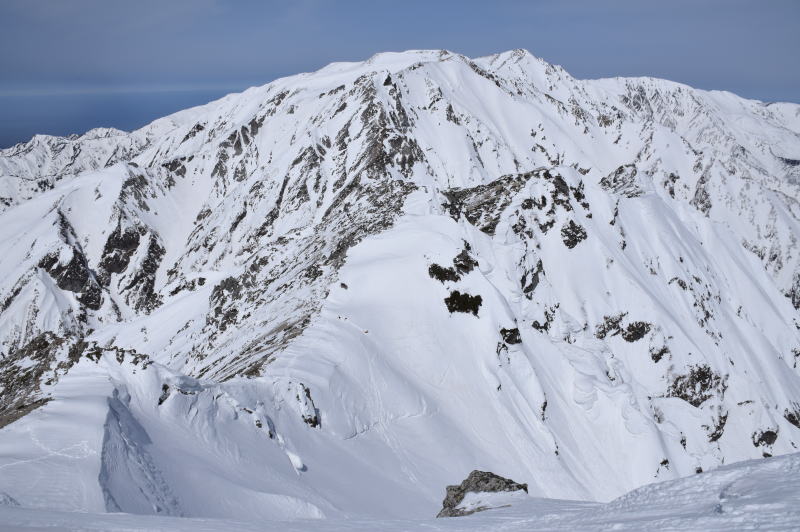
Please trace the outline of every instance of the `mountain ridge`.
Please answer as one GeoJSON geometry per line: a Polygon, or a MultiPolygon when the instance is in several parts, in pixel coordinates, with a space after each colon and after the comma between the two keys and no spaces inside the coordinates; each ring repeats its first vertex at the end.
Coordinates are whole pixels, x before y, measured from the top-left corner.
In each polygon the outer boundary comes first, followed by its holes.
{"type": "MultiPolygon", "coordinates": [[[[725,463],[796,450],[800,389],[800,258],[798,249],[800,128],[789,104],[769,105],[650,78],[578,80],[526,52],[513,51],[473,60],[441,50],[378,55],[362,63],[335,63],[317,72],[293,76],[163,118],[130,134],[60,140],[0,153],[3,233],[0,243],[0,337],[3,413],[26,412],[1,429],[0,438],[38,457],[34,434],[45,430],[65,449],[84,440],[48,413],[83,401],[65,390],[82,375],[95,387],[89,466],[64,465],[62,474],[85,478],[85,511],[168,512],[188,516],[283,515],[430,514],[442,488],[477,467],[526,483],[539,496],[607,500],[650,481],[682,476],[725,463]],[[200,488],[186,472],[197,468],[212,471],[200,488]],[[178,452],[176,444],[194,439],[201,442],[193,453],[178,452]],[[238,500],[216,501],[220,489],[238,493],[238,500]]],[[[14,464],[0,489],[22,503],[26,495],[44,506],[65,504],[24,479],[32,470],[14,464]]],[[[9,446],[0,465],[23,463],[9,446]]],[[[45,454],[35,459],[43,464],[60,458],[45,454]]]]}

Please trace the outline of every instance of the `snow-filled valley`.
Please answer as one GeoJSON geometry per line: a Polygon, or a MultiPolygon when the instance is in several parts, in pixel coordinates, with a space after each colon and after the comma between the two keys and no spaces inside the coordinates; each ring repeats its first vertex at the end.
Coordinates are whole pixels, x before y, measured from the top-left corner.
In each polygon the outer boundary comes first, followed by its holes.
{"type": "Polygon", "coordinates": [[[670,514],[691,529],[760,525],[789,528],[798,515],[800,411],[800,104],[768,104],[652,78],[578,79],[520,49],[476,60],[441,50],[388,53],[287,78],[169,116],[131,133],[104,128],[68,138],[41,136],[0,152],[0,526],[133,527],[249,530],[250,523],[273,523],[274,528],[439,529],[653,528],[670,514]],[[459,482],[475,468],[527,483],[529,495],[503,509],[434,521],[447,485],[459,482]]]}

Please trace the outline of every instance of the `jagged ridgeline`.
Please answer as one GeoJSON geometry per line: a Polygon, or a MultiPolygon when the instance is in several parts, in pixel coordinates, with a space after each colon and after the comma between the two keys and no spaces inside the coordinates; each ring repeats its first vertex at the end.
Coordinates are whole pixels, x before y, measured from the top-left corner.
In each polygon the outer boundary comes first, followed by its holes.
{"type": "Polygon", "coordinates": [[[562,69],[518,50],[475,60],[441,50],[377,55],[365,62],[334,64],[171,115],[131,133],[104,128],[65,138],[41,136],[0,152],[0,490],[20,501],[83,510],[213,516],[315,517],[369,511],[381,515],[435,515],[443,489],[477,468],[525,483],[533,496],[606,500],[650,481],[692,474],[728,462],[790,452],[800,443],[800,106],[767,104],[651,78],[578,81],[562,69]],[[46,494],[36,480],[40,466],[50,470],[46,494]],[[50,449],[81,449],[72,462],[50,449]],[[56,498],[59,485],[82,500],[56,498]]]}

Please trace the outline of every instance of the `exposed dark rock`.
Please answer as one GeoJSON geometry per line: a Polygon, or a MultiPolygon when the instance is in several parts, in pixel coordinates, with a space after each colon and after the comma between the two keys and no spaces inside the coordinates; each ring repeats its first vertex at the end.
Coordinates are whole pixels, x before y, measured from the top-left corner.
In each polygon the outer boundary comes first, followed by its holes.
{"type": "Polygon", "coordinates": [[[561,233],[563,242],[567,247],[571,249],[577,246],[581,242],[587,238],[586,230],[580,225],[571,220],[561,228],[561,233]]]}
{"type": "Polygon", "coordinates": [[[207,280],[203,277],[197,277],[189,281],[185,281],[180,284],[168,293],[173,296],[183,291],[192,291],[196,290],[198,286],[203,286],[207,280]]]}
{"type": "Polygon", "coordinates": [[[191,138],[192,138],[198,133],[204,130],[205,128],[203,125],[198,123],[194,125],[190,131],[186,134],[182,141],[183,143],[191,138]]]}
{"type": "Polygon", "coordinates": [[[171,160],[161,165],[170,172],[183,178],[186,174],[186,168],[184,164],[186,157],[179,157],[181,158],[171,160]]]}
{"type": "Polygon", "coordinates": [[[711,197],[707,189],[709,178],[705,172],[698,181],[696,187],[694,196],[690,202],[690,204],[707,216],[712,207],[711,197]]]}
{"type": "Polygon", "coordinates": [[[102,305],[103,298],[102,293],[102,289],[97,282],[93,282],[87,284],[81,294],[77,297],[78,301],[86,307],[95,310],[99,310],[102,305]]]}
{"type": "Polygon", "coordinates": [[[298,401],[305,405],[307,412],[304,412],[302,416],[303,421],[312,428],[318,428],[321,424],[319,410],[317,409],[311,396],[310,389],[301,382],[300,387],[305,397],[296,396],[298,401]]]}
{"type": "Polygon", "coordinates": [[[440,282],[453,281],[458,281],[460,277],[454,268],[444,267],[438,264],[433,264],[429,267],[428,272],[430,277],[440,281],[440,282]]]}
{"type": "Polygon", "coordinates": [[[720,414],[716,421],[712,431],[710,431],[709,436],[709,442],[714,442],[720,439],[724,432],[724,428],[726,424],[728,416],[727,412],[723,413],[725,414],[720,414]]]}
{"type": "Polygon", "coordinates": [[[519,329],[517,328],[508,329],[502,328],[500,331],[501,336],[506,344],[518,344],[522,343],[522,341],[519,329]]]}
{"type": "Polygon", "coordinates": [[[118,201],[122,204],[129,203],[135,205],[143,211],[149,211],[150,209],[147,203],[147,199],[148,195],[152,195],[152,190],[145,176],[141,174],[130,174],[121,187],[118,201]]]}
{"type": "Polygon", "coordinates": [[[151,234],[145,256],[141,262],[128,283],[120,289],[129,304],[135,309],[149,313],[161,304],[162,298],[155,290],[155,281],[157,270],[166,251],[155,235],[151,234]]]}
{"type": "Polygon", "coordinates": [[[532,323],[533,328],[540,332],[548,332],[551,324],[555,318],[555,312],[559,305],[553,307],[549,307],[544,310],[544,323],[540,323],[538,320],[534,320],[532,323]]]}
{"type": "Polygon", "coordinates": [[[479,295],[474,296],[457,291],[454,291],[444,300],[450,313],[456,312],[471,313],[478,317],[478,310],[482,303],[482,297],[479,295]]]}
{"type": "Polygon", "coordinates": [[[135,349],[128,349],[112,345],[110,346],[100,346],[94,343],[83,349],[83,356],[92,361],[98,363],[104,354],[112,354],[117,363],[122,364],[127,361],[136,366],[141,365],[141,369],[146,369],[153,363],[148,354],[138,353],[135,349]]]}
{"type": "Polygon", "coordinates": [[[60,289],[72,292],[81,292],[84,286],[89,280],[90,273],[84,257],[78,250],[73,248],[71,251],[72,256],[69,262],[65,265],[59,264],[59,252],[53,252],[47,255],[40,260],[38,266],[48,272],[55,281],[60,289]]]}
{"type": "Polygon", "coordinates": [[[572,207],[569,202],[570,196],[570,188],[560,175],[551,175],[550,171],[545,171],[544,176],[547,179],[551,179],[553,184],[552,204],[551,208],[554,212],[555,206],[561,206],[567,211],[571,211],[572,207]]]}
{"type": "Polygon", "coordinates": [[[641,196],[643,192],[636,180],[637,170],[635,164],[627,164],[619,167],[613,172],[601,180],[600,184],[605,190],[630,198],[641,196]]]}
{"type": "Polygon", "coordinates": [[[170,387],[168,384],[163,384],[162,387],[162,392],[158,400],[158,404],[159,406],[163,404],[169,397],[171,392],[170,387]]]}
{"type": "Polygon", "coordinates": [[[791,409],[788,408],[784,410],[784,418],[790,423],[796,427],[800,429],[800,404],[796,403],[792,403],[791,409]]]}
{"type": "Polygon", "coordinates": [[[717,374],[706,364],[691,367],[689,373],[676,377],[667,392],[667,397],[676,397],[684,400],[693,406],[698,407],[707,400],[714,396],[722,396],[727,386],[724,379],[717,374]]]}
{"type": "Polygon", "coordinates": [[[671,284],[674,282],[683,290],[687,290],[687,284],[684,280],[677,277],[672,277],[674,278],[670,279],[669,284],[671,284]]]}
{"type": "Polygon", "coordinates": [[[468,244],[465,243],[467,247],[460,252],[453,260],[454,266],[459,275],[463,275],[472,271],[479,263],[470,256],[469,251],[468,244]]]}
{"type": "MultiPolygon", "coordinates": [[[[0,360],[0,429],[48,402],[50,398],[42,395],[41,388],[46,375],[50,375],[49,383],[54,383],[58,376],[52,373],[56,368],[56,355],[66,340],[50,332],[46,332],[36,336],[20,348],[12,351],[0,360]],[[26,361],[22,367],[17,363],[21,361],[26,361]]],[[[61,367],[64,372],[73,364],[69,361],[61,367]]]]}
{"type": "Polygon", "coordinates": [[[768,446],[772,446],[778,438],[777,428],[775,431],[771,430],[766,430],[758,433],[754,433],[752,436],[753,445],[757,447],[768,446]]]}
{"type": "Polygon", "coordinates": [[[795,309],[800,310],[800,271],[796,271],[793,277],[791,287],[785,292],[785,296],[790,299],[792,304],[795,309]]]}
{"type": "Polygon", "coordinates": [[[540,276],[544,274],[543,264],[540,258],[537,262],[536,268],[532,271],[525,271],[520,281],[523,293],[527,299],[532,299],[532,295],[540,281],[540,276]]]}
{"type": "MultiPolygon", "coordinates": [[[[627,315],[626,311],[612,316],[604,316],[604,321],[595,327],[595,336],[599,339],[604,339],[610,336],[620,335],[626,342],[634,342],[643,338],[652,329],[652,324],[642,321],[635,321],[630,323],[625,327],[622,326],[622,321],[627,315]]],[[[651,356],[656,363],[666,354],[669,353],[669,349],[665,346],[658,350],[651,349],[651,356]]]]}
{"type": "Polygon", "coordinates": [[[503,176],[490,183],[470,188],[459,189],[455,188],[442,193],[447,200],[443,205],[450,216],[457,220],[462,215],[471,223],[487,234],[493,235],[503,210],[510,205],[513,196],[535,175],[535,171],[521,174],[514,174],[503,176]]]}
{"type": "Polygon", "coordinates": [[[446,116],[447,120],[457,125],[462,124],[452,105],[448,103],[446,110],[446,116]]]}
{"type": "Polygon", "coordinates": [[[447,486],[442,510],[437,514],[437,518],[446,517],[456,517],[468,515],[488,508],[478,508],[466,511],[458,508],[467,493],[505,492],[528,491],[528,484],[520,484],[490,472],[475,470],[459,485],[453,485],[447,486]]]}
{"type": "Polygon", "coordinates": [[[667,177],[662,183],[662,185],[667,191],[671,198],[675,198],[675,185],[680,179],[678,175],[674,173],[670,173],[667,177]]]}
{"type": "Polygon", "coordinates": [[[659,348],[650,347],[650,355],[653,361],[657,363],[666,355],[670,355],[670,351],[667,346],[663,346],[659,348]]]}
{"type": "Polygon", "coordinates": [[[140,238],[143,231],[141,228],[131,227],[122,228],[119,222],[116,227],[109,236],[105,244],[101,260],[99,265],[101,270],[98,276],[102,284],[107,285],[111,273],[122,273],[127,267],[132,255],[138,247],[140,242],[140,238]]]}
{"type": "Polygon", "coordinates": [[[453,267],[445,267],[438,264],[432,264],[429,268],[429,276],[443,283],[447,281],[456,281],[460,280],[462,276],[472,271],[479,264],[469,255],[470,245],[465,242],[465,247],[453,260],[453,267]]]}
{"type": "Polygon", "coordinates": [[[64,368],[69,367],[74,364],[78,362],[83,355],[85,351],[89,345],[83,338],[79,338],[69,347],[68,352],[67,361],[61,365],[63,369],[64,368]]]}
{"type": "Polygon", "coordinates": [[[81,250],[76,247],[71,247],[71,259],[65,266],[59,262],[60,252],[52,252],[41,259],[38,266],[48,272],[59,288],[78,294],[77,299],[85,306],[93,310],[98,310],[102,303],[102,291],[81,250]]]}
{"type": "Polygon", "coordinates": [[[621,329],[620,333],[623,339],[628,342],[634,342],[643,338],[651,329],[651,324],[641,321],[634,322],[631,322],[625,329],[621,329]]]}
{"type": "Polygon", "coordinates": [[[595,336],[599,339],[604,339],[608,336],[612,336],[620,333],[621,329],[621,323],[623,319],[627,314],[625,311],[612,316],[604,316],[604,321],[596,327],[595,336]]]}
{"type": "MultiPolygon", "coordinates": [[[[211,304],[217,306],[225,302],[228,297],[235,300],[239,298],[241,293],[241,285],[236,277],[227,277],[214,287],[211,294],[210,299],[211,304]]],[[[217,309],[214,313],[218,313],[217,309]]]]}
{"type": "Polygon", "coordinates": [[[19,294],[27,282],[26,278],[22,277],[17,281],[12,289],[10,294],[4,299],[0,305],[0,313],[5,312],[10,306],[19,294]]]}
{"type": "Polygon", "coordinates": [[[234,324],[239,311],[231,305],[239,299],[242,293],[242,287],[238,279],[234,277],[229,277],[224,279],[213,289],[209,299],[210,306],[213,310],[213,315],[209,313],[206,320],[208,325],[212,325],[221,331],[225,331],[229,325],[234,324]]]}

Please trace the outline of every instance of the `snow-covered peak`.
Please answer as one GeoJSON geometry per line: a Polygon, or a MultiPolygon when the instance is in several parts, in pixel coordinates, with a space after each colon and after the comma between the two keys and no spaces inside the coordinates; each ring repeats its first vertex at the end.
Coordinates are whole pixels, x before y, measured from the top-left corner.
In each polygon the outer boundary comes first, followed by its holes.
{"type": "Polygon", "coordinates": [[[650,78],[581,80],[521,50],[473,60],[444,51],[409,51],[284,78],[160,119],[132,133],[98,132],[75,138],[40,138],[0,155],[0,385],[0,490],[24,505],[222,517],[237,516],[432,515],[443,487],[478,468],[526,483],[534,496],[608,500],[637,486],[715,468],[723,463],[791,452],[800,441],[800,249],[800,142],[796,105],[763,103],[650,78]],[[51,468],[55,487],[82,479],[82,491],[62,500],[41,491],[34,468],[51,468]],[[80,462],[42,451],[40,434],[47,434],[47,449],[81,449],[80,462]],[[64,419],[79,419],[84,432],[66,430],[64,419]]]}

